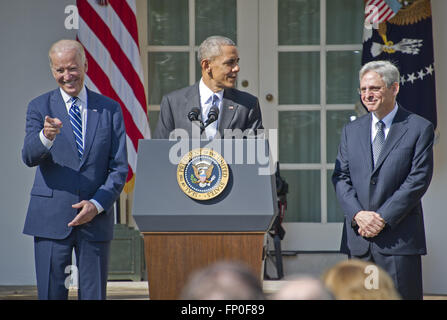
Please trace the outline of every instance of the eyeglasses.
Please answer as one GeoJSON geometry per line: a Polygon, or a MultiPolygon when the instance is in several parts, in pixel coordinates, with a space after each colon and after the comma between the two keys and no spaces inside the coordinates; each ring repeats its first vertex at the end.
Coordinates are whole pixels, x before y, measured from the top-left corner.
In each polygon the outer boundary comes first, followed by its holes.
{"type": "Polygon", "coordinates": [[[364,88],[359,88],[357,89],[359,94],[364,95],[368,92],[368,91],[373,93],[374,94],[378,93],[385,87],[383,86],[370,86],[372,87],[364,88]]]}

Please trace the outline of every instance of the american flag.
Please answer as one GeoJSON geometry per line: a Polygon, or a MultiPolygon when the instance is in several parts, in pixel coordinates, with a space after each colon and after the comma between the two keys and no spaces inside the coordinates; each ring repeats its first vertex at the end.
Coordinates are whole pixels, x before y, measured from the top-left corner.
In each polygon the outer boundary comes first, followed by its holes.
{"type": "Polygon", "coordinates": [[[76,0],[79,13],[79,27],[77,38],[84,46],[88,62],[88,70],[85,81],[87,86],[91,89],[111,98],[120,103],[124,118],[127,136],[127,144],[129,172],[124,190],[128,192],[133,189],[137,159],[138,140],[150,138],[150,133],[147,115],[147,108],[143,74],[140,58],[136,13],[136,7],[135,0],[76,0]]]}
{"type": "Polygon", "coordinates": [[[373,25],[377,25],[394,17],[401,7],[401,4],[396,0],[367,0],[365,7],[365,24],[373,25]]]}

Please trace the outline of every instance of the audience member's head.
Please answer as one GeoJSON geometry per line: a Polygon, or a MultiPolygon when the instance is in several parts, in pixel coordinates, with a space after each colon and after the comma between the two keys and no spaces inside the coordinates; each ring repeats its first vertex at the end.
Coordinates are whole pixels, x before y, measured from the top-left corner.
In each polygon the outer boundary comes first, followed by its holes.
{"type": "Polygon", "coordinates": [[[300,276],[295,276],[286,282],[280,287],[278,291],[272,294],[271,299],[274,300],[333,300],[333,296],[325,287],[321,280],[317,278],[311,276],[305,275],[300,276]]]}
{"type": "Polygon", "coordinates": [[[244,265],[238,262],[217,262],[197,271],[191,275],[181,292],[180,299],[185,300],[261,300],[265,299],[261,283],[260,278],[255,276],[251,269],[244,265]]]}
{"type": "Polygon", "coordinates": [[[323,275],[323,281],[326,286],[333,294],[337,300],[399,300],[400,297],[391,278],[386,271],[372,262],[368,262],[354,259],[350,259],[338,263],[326,271],[323,275]]]}

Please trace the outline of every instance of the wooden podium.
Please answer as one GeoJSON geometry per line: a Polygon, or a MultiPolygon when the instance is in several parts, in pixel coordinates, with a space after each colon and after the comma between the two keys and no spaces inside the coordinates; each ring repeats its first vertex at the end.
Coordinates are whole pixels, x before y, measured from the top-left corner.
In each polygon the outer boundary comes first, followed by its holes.
{"type": "MultiPolygon", "coordinates": [[[[191,273],[212,263],[223,260],[241,262],[248,265],[262,282],[266,239],[266,234],[270,228],[277,211],[276,186],[273,179],[275,175],[264,175],[259,173],[259,164],[236,163],[231,159],[227,160],[222,149],[220,154],[228,161],[230,169],[230,177],[228,185],[220,195],[213,199],[202,201],[195,200],[185,195],[178,185],[176,178],[177,164],[169,158],[170,150],[175,147],[176,141],[162,140],[140,140],[134,197],[133,216],[144,239],[145,255],[149,286],[149,295],[152,300],[176,300],[191,273]]],[[[247,142],[234,139],[232,143],[232,156],[237,157],[238,146],[247,152],[247,142]]],[[[261,140],[257,143],[264,143],[268,146],[266,140],[261,140]]]]}
{"type": "Polygon", "coordinates": [[[259,275],[261,282],[263,273],[263,252],[265,233],[259,232],[244,233],[218,232],[189,232],[181,233],[167,232],[163,233],[151,232],[144,232],[144,243],[149,285],[150,300],[167,300],[177,299],[190,274],[214,262],[224,260],[244,262],[255,274],[259,275]]]}

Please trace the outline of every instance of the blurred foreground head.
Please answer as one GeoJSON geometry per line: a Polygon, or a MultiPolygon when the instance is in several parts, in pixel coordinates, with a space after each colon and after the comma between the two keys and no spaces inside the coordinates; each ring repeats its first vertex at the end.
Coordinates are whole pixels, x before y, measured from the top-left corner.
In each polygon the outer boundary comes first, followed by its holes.
{"type": "Polygon", "coordinates": [[[325,287],[321,280],[317,278],[310,276],[305,275],[301,276],[295,276],[287,281],[278,291],[273,294],[271,298],[274,300],[333,300],[333,297],[329,291],[325,287]]]}
{"type": "Polygon", "coordinates": [[[350,259],[338,263],[325,272],[323,276],[323,281],[326,286],[333,294],[337,300],[399,300],[400,297],[391,278],[386,271],[372,262],[368,262],[354,259],[350,259]]]}
{"type": "Polygon", "coordinates": [[[185,300],[261,300],[265,299],[259,277],[256,277],[248,267],[238,262],[218,262],[207,267],[197,271],[191,275],[181,293],[180,299],[185,300]]]}

